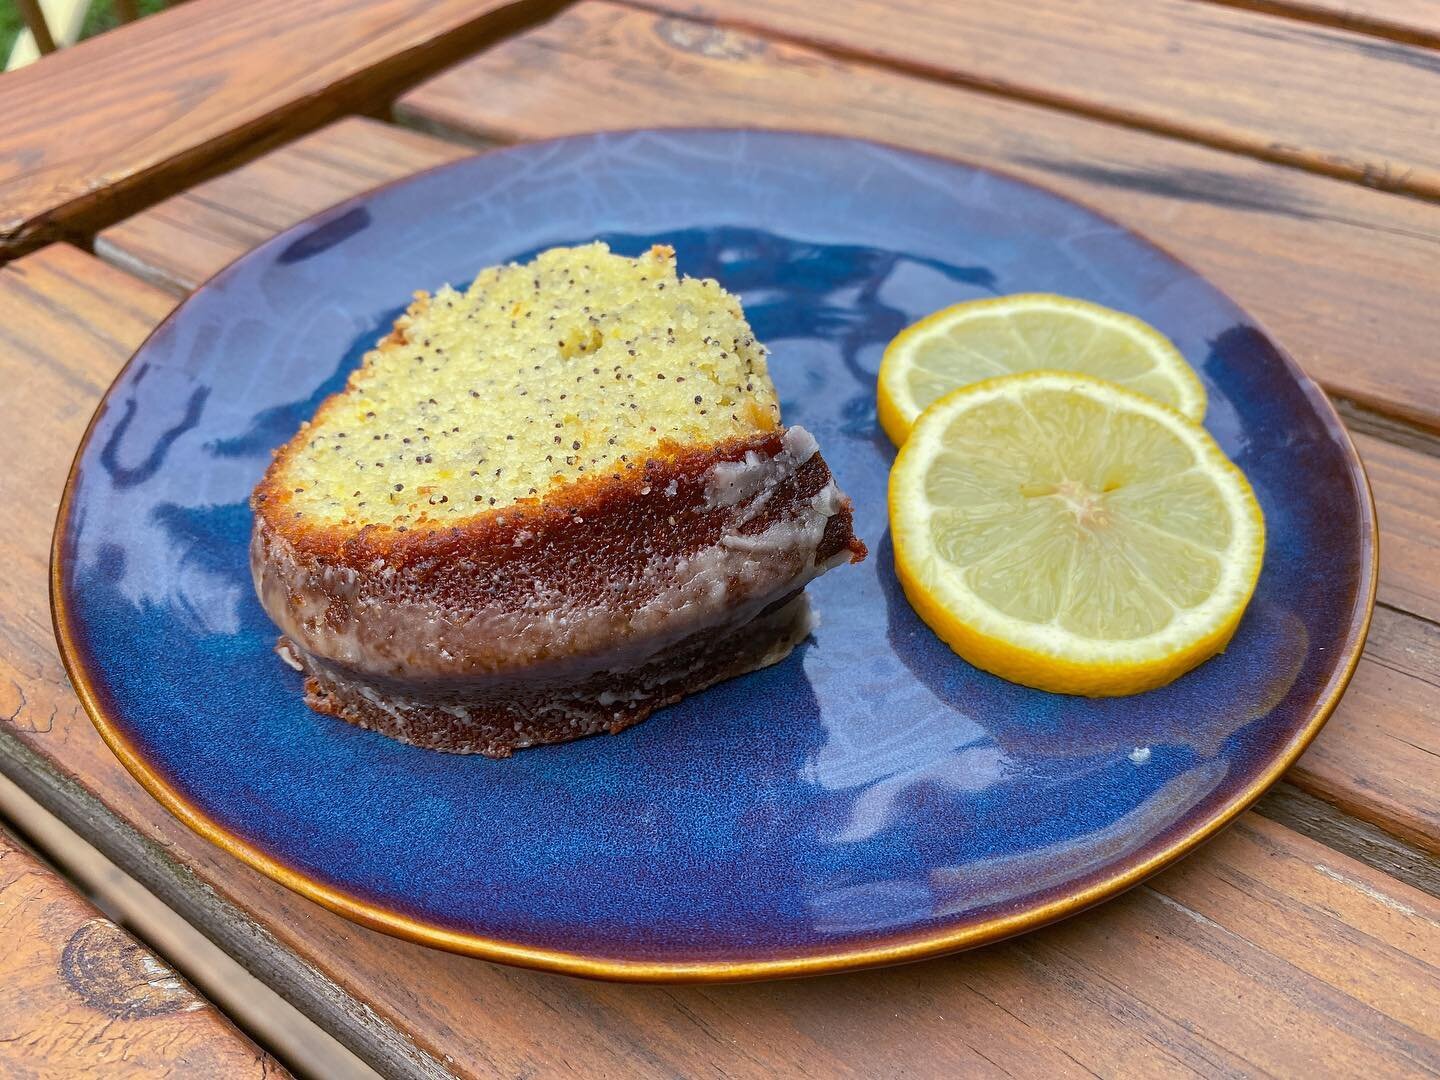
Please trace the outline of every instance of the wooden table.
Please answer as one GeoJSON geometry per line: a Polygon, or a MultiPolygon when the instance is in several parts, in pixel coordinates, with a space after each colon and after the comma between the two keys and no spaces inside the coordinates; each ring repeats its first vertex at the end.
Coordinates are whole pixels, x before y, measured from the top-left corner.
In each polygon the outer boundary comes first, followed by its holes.
{"type": "Polygon", "coordinates": [[[1027,0],[674,0],[539,2],[532,0],[198,0],[49,57],[0,84],[0,374],[8,520],[0,585],[0,769],[384,1074],[401,1076],[1170,1075],[1410,1076],[1440,1073],[1440,287],[1440,0],[1027,0]],[[1190,261],[1262,319],[1332,394],[1355,435],[1380,504],[1383,573],[1371,637],[1352,686],[1325,731],[1279,787],[1200,853],[1101,909],[1026,937],[969,954],[892,970],[765,985],[653,988],[590,983],[455,957],[365,931],[297,897],[190,834],[138,788],[99,741],[66,684],[51,639],[45,585],[50,528],[69,457],[103,388],[151,327],[206,276],[276,231],[351,194],[482,147],[596,129],[661,125],[789,126],[868,136],[1005,168],[1108,212],[1190,261]]]}
{"type": "Polygon", "coordinates": [[[273,1058],[250,1042],[173,971],[80,896],[60,877],[0,830],[0,969],[5,976],[0,998],[0,1074],[11,1076],[92,1076],[115,1080],[173,1074],[283,1080],[288,1074],[273,1058]]]}

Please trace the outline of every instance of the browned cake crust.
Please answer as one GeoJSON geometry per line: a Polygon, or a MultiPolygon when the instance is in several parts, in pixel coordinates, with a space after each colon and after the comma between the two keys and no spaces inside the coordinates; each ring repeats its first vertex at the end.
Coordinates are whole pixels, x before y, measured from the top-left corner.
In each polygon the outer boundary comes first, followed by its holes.
{"type": "Polygon", "coordinates": [[[781,658],[806,632],[800,588],[833,564],[863,558],[866,548],[853,534],[851,510],[808,434],[797,427],[700,450],[668,450],[632,474],[575,483],[544,500],[481,514],[454,526],[323,528],[293,518],[271,472],[256,490],[251,566],[263,605],[284,633],[282,651],[307,674],[307,700],[312,707],[420,746],[506,757],[514,748],[626,727],[688,693],[781,658]]]}

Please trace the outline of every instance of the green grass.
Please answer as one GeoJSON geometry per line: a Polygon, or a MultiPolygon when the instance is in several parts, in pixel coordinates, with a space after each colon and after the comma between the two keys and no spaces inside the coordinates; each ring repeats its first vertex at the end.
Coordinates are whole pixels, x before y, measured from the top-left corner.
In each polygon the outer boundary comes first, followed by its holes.
{"type": "MultiPolygon", "coordinates": [[[[120,25],[114,14],[112,6],[107,0],[94,0],[89,9],[82,31],[81,38],[86,38],[113,28],[120,25]]],[[[167,0],[139,0],[137,7],[141,17],[157,12],[167,6],[167,0]]],[[[10,0],[0,0],[7,4],[10,0]]]]}
{"type": "Polygon", "coordinates": [[[16,7],[10,0],[0,0],[0,67],[7,60],[16,38],[23,28],[24,24],[16,7]]]}
{"type": "MultiPolygon", "coordinates": [[[[0,0],[0,67],[7,60],[16,38],[25,26],[13,0],[0,0]]],[[[83,39],[113,28],[119,24],[109,0],[93,0],[86,16],[81,35],[83,39]]],[[[139,0],[137,7],[142,17],[158,11],[168,6],[168,0],[139,0]]]]}

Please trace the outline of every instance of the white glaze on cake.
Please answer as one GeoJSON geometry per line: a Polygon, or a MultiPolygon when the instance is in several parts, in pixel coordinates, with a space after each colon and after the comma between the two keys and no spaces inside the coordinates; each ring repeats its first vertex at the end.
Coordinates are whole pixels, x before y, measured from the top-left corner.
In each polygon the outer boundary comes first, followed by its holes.
{"type": "MultiPolygon", "coordinates": [[[[705,631],[725,632],[753,620],[758,613],[828,569],[854,557],[847,546],[816,563],[816,554],[831,518],[849,507],[828,475],[822,488],[758,531],[748,531],[777,491],[787,490],[803,465],[817,457],[815,440],[802,427],[786,431],[779,452],[769,456],[750,451],[740,460],[719,462],[709,471],[700,505],[680,506],[673,480],[661,493],[678,514],[721,514],[725,521],[717,541],[678,557],[655,556],[640,565],[616,569],[603,595],[587,603],[574,599],[561,576],[550,577],[485,608],[464,608],[424,588],[411,566],[393,567],[378,559],[362,573],[299,554],[277,533],[258,524],[252,541],[251,568],[262,603],[297,653],[369,678],[460,686],[515,680],[558,687],[596,674],[638,668],[676,643],[705,631]]],[[[523,525],[515,530],[513,545],[521,549],[534,538],[523,525]]]]}

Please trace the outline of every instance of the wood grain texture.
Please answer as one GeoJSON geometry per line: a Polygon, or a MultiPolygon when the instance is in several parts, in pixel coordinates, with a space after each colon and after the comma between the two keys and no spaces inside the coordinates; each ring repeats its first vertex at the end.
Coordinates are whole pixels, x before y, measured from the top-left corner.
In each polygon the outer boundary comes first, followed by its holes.
{"type": "Polygon", "coordinates": [[[1259,318],[1331,392],[1440,431],[1440,345],[1433,332],[1433,297],[1440,284],[1440,208],[1238,156],[827,57],[819,52],[606,3],[587,1],[422,85],[396,103],[400,118],[435,129],[490,140],[537,139],[599,129],[665,125],[789,127],[874,138],[1000,168],[1077,198],[1140,230],[1196,266],[1259,318]]]}
{"type": "Polygon", "coordinates": [[[470,149],[410,130],[355,116],[318,130],[244,166],[186,190],[97,234],[94,248],[100,256],[148,280],[179,292],[189,291],[241,254],[279,232],[346,198],[396,178],[470,154],[470,149]]]}
{"type": "Polygon", "coordinates": [[[172,970],[93,907],[58,876],[0,831],[0,1038],[0,1073],[10,1077],[141,1078],[188,1075],[216,1078],[282,1078],[289,1075],[274,1059],[250,1042],[172,970]]]}
{"type": "MultiPolygon", "coordinates": [[[[16,697],[0,714],[0,764],[152,889],[196,918],[226,919],[206,931],[231,942],[260,971],[292,952],[303,970],[286,994],[350,1002],[317,1017],[389,1075],[429,1075],[432,1064],[465,1075],[544,1075],[565,1070],[584,1075],[1048,1075],[1419,1075],[1440,1070],[1440,1018],[1429,1005],[1440,991],[1440,901],[1253,814],[1206,848],[1141,889],[1067,924],[972,954],[881,972],[754,986],[683,988],[613,986],[509,969],[425,949],[360,929],[294,896],[191,835],[130,780],[80,712],[58,672],[51,644],[31,637],[26,613],[44,605],[42,578],[22,567],[43,560],[49,532],[16,525],[7,533],[13,558],[0,562],[0,626],[16,697]],[[116,843],[108,822],[112,811],[152,843],[116,843]],[[393,1056],[396,1043],[414,1047],[410,1057],[393,1056]]],[[[96,395],[142,333],[136,314],[162,315],[172,298],[72,249],[54,246],[0,270],[0,302],[10,316],[0,351],[0,381],[36,383],[36,401],[61,397],[44,422],[0,432],[0,450],[20,446],[55,468],[14,480],[21,499],[45,504],[96,395]],[[67,328],[73,336],[57,349],[50,336],[67,328]]]]}
{"type": "MultiPolygon", "coordinates": [[[[78,892],[92,899],[105,915],[155,952],[247,1037],[309,1080],[382,1080],[377,1074],[222,948],[24,792],[0,770],[0,822],[29,849],[43,853],[43,859],[78,892]]],[[[0,747],[16,749],[15,743],[0,742],[0,747]]],[[[1412,875],[1400,879],[1417,885],[1412,875]]],[[[1399,874],[1406,874],[1407,866],[1399,864],[1399,874]]]]}
{"type": "Polygon", "coordinates": [[[840,0],[817,7],[786,0],[644,0],[645,5],[881,62],[901,69],[1213,145],[1380,188],[1440,197],[1440,74],[1440,57],[1423,48],[1236,8],[1181,0],[1158,0],[1116,6],[1111,0],[1036,0],[1019,9],[1007,0],[932,3],[927,0],[840,0]]]}
{"type": "Polygon", "coordinates": [[[1286,777],[1295,785],[1417,846],[1440,853],[1440,724],[1440,625],[1377,605],[1364,654],[1344,698],[1319,736],[1286,777]]]}
{"type": "Polygon", "coordinates": [[[1204,0],[1284,17],[1303,20],[1432,48],[1440,47],[1440,0],[1204,0]]]}
{"type": "Polygon", "coordinates": [[[1381,602],[1440,624],[1440,475],[1436,457],[1371,436],[1357,434],[1353,438],[1364,462],[1375,497],[1380,526],[1382,571],[1378,597],[1381,602]]]}
{"type": "Polygon", "coordinates": [[[283,0],[193,0],[79,44],[5,77],[0,97],[0,259],[63,234],[98,227],[195,181],[196,174],[250,142],[306,130],[352,109],[380,101],[418,75],[464,56],[491,38],[555,7],[551,0],[311,0],[299,5],[283,0]]]}
{"type": "Polygon", "coordinates": [[[1326,846],[1349,855],[1385,874],[1433,896],[1440,896],[1440,856],[1407,843],[1369,823],[1345,814],[1332,805],[1303,791],[1283,780],[1271,788],[1255,805],[1256,812],[1326,846]]]}

